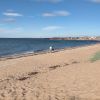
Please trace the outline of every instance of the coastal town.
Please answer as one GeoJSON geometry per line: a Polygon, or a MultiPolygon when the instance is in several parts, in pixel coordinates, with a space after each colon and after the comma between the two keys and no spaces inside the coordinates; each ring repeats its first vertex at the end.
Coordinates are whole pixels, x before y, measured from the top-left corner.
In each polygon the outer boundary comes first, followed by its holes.
{"type": "Polygon", "coordinates": [[[100,36],[94,37],[82,36],[84,37],[57,37],[49,38],[49,40],[96,40],[100,41],[100,36]]]}

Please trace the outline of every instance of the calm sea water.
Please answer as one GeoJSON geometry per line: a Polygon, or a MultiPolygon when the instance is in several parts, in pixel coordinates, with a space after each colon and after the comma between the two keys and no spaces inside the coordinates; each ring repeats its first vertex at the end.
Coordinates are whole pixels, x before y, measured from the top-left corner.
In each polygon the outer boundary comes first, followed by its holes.
{"type": "Polygon", "coordinates": [[[20,38],[21,39],[16,38],[12,39],[8,38],[0,38],[0,57],[5,56],[17,54],[19,54],[31,52],[36,52],[44,50],[48,50],[49,46],[52,46],[56,49],[61,49],[67,47],[73,47],[87,45],[98,43],[97,41],[82,41],[78,40],[80,41],[70,40],[71,41],[65,40],[57,40],[41,39],[34,39],[24,38],[26,39],[20,38]]]}

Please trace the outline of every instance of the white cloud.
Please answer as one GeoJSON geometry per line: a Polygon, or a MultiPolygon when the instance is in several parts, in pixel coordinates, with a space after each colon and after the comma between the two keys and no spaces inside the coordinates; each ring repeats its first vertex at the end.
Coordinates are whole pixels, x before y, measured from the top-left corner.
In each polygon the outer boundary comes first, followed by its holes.
{"type": "Polygon", "coordinates": [[[24,16],[22,14],[15,12],[12,10],[7,10],[7,11],[3,13],[3,15],[11,17],[17,17],[24,16]]]}
{"type": "Polygon", "coordinates": [[[3,15],[8,16],[16,17],[20,16],[24,16],[22,14],[16,13],[12,12],[14,13],[6,12],[4,13],[3,14],[3,15]]]}
{"type": "Polygon", "coordinates": [[[67,11],[62,10],[62,11],[49,12],[46,12],[42,14],[42,16],[47,17],[48,17],[61,16],[69,16],[71,14],[67,11]]]}
{"type": "Polygon", "coordinates": [[[47,17],[51,17],[56,16],[54,13],[46,12],[47,13],[43,13],[42,16],[47,17]]]}
{"type": "Polygon", "coordinates": [[[19,33],[23,31],[23,29],[19,27],[18,28],[8,29],[0,28],[0,33],[19,33]]]}
{"type": "Polygon", "coordinates": [[[100,3],[100,0],[91,0],[91,1],[96,3],[100,3]]]}
{"type": "Polygon", "coordinates": [[[52,31],[57,30],[62,28],[64,27],[58,26],[48,26],[46,27],[45,27],[41,30],[46,31],[52,31]]]}
{"type": "Polygon", "coordinates": [[[67,11],[58,11],[54,13],[57,15],[60,16],[69,16],[71,14],[67,11]]]}
{"type": "Polygon", "coordinates": [[[58,3],[64,1],[62,0],[36,0],[34,1],[41,2],[45,2],[54,3],[58,3]]]}

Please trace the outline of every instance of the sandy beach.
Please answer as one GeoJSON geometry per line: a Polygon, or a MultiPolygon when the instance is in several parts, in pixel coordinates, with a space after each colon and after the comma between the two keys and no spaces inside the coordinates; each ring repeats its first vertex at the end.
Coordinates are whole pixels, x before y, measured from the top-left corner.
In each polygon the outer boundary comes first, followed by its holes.
{"type": "Polygon", "coordinates": [[[100,100],[100,60],[93,62],[90,61],[90,59],[96,52],[100,51],[100,44],[96,44],[94,45],[82,47],[78,47],[73,49],[64,50],[57,52],[52,53],[48,53],[24,57],[22,57],[14,59],[9,59],[2,61],[0,61],[0,100],[100,100]]]}

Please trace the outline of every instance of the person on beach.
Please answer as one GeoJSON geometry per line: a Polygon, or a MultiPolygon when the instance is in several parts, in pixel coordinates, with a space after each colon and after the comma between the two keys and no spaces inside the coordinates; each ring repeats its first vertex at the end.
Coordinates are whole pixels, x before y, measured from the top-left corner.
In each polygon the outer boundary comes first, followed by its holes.
{"type": "Polygon", "coordinates": [[[49,48],[49,49],[51,52],[55,50],[54,49],[51,45],[49,48]]]}

